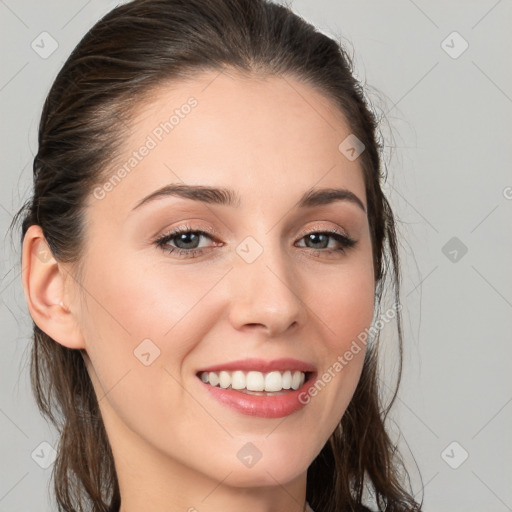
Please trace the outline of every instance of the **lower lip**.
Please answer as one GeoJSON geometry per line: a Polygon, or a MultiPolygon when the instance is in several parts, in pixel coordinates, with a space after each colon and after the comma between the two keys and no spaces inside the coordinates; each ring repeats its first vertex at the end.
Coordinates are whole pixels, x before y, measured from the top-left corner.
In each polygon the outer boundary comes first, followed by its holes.
{"type": "Polygon", "coordinates": [[[214,398],[223,404],[245,415],[267,418],[278,418],[287,416],[292,414],[303,408],[306,404],[300,402],[299,397],[304,395],[314,382],[316,374],[311,374],[308,380],[304,382],[303,386],[297,390],[293,390],[281,395],[273,396],[263,396],[246,394],[235,390],[221,388],[216,386],[212,386],[199,379],[200,383],[209,391],[214,398]]]}

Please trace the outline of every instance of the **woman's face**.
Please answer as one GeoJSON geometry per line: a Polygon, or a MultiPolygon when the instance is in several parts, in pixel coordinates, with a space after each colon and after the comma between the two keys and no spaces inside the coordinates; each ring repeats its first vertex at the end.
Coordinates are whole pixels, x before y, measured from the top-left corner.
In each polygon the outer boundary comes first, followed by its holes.
{"type": "MultiPolygon", "coordinates": [[[[291,78],[249,79],[211,71],[192,81],[161,88],[150,104],[138,105],[137,115],[109,178],[92,191],[86,212],[86,251],[83,256],[85,270],[80,282],[82,297],[76,312],[88,364],[118,468],[121,486],[128,476],[148,473],[174,475],[175,480],[207,478],[237,487],[276,486],[302,477],[343,416],[358,382],[365,354],[363,344],[348,363],[344,354],[372,321],[375,283],[365,190],[360,159],[348,158],[339,146],[352,132],[338,111],[317,91],[291,78]],[[211,392],[212,385],[204,382],[197,373],[210,367],[227,368],[230,363],[254,358],[267,363],[283,358],[298,360],[314,375],[301,387],[300,401],[292,390],[278,396],[257,396],[234,390],[211,392]],[[173,185],[229,189],[232,201],[227,203],[228,194],[206,193],[161,194],[145,201],[154,191],[173,185]],[[304,194],[322,189],[344,189],[357,199],[323,195],[316,200],[304,201],[304,194]],[[313,397],[305,392],[316,378],[324,383],[313,397]],[[356,241],[351,247],[340,242],[335,230],[356,241]],[[177,228],[189,232],[160,241],[156,242],[177,228]]],[[[228,375],[237,369],[256,386],[269,371],[302,369],[298,362],[277,362],[275,366],[235,363],[228,375]]],[[[266,380],[282,385],[277,373],[266,380]]]]}

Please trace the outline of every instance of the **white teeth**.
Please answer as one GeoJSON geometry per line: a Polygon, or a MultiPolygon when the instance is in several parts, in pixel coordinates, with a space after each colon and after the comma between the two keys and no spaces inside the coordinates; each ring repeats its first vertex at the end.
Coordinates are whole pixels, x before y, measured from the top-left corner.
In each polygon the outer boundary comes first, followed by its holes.
{"type": "Polygon", "coordinates": [[[265,391],[265,380],[264,376],[261,372],[253,371],[248,371],[246,378],[246,389],[250,391],[265,391]]]}
{"type": "Polygon", "coordinates": [[[291,371],[285,371],[282,378],[282,385],[283,389],[290,389],[292,384],[292,375],[291,371]]]}
{"type": "Polygon", "coordinates": [[[258,371],[250,371],[246,373],[242,371],[201,372],[200,377],[203,382],[208,383],[213,386],[219,386],[225,389],[230,387],[236,390],[244,390],[258,392],[277,392],[290,389],[297,390],[304,384],[305,378],[305,373],[300,371],[286,371],[282,372],[278,371],[273,371],[265,374],[258,371]]]}
{"type": "Polygon", "coordinates": [[[301,375],[300,372],[296,372],[293,374],[292,381],[292,388],[295,390],[299,389],[304,381],[301,379],[301,375]]]}
{"type": "Polygon", "coordinates": [[[282,377],[279,371],[274,371],[265,375],[265,391],[282,391],[282,377]]]}
{"type": "Polygon", "coordinates": [[[241,389],[245,389],[246,385],[246,378],[244,372],[240,371],[234,371],[231,378],[231,383],[232,389],[236,389],[237,390],[241,389]]]}
{"type": "Polygon", "coordinates": [[[217,373],[213,372],[209,372],[208,377],[208,382],[213,386],[217,386],[219,383],[219,376],[217,373]]]}
{"type": "Polygon", "coordinates": [[[225,371],[221,371],[219,374],[219,384],[221,388],[226,388],[230,386],[231,382],[231,376],[225,371]]]}

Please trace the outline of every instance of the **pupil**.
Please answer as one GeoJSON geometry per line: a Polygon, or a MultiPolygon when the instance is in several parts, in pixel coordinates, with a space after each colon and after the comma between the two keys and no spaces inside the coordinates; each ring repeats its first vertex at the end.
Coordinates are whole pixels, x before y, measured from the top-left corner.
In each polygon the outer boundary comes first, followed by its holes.
{"type": "MultiPolygon", "coordinates": [[[[199,238],[197,234],[193,233],[184,233],[180,235],[177,241],[180,243],[185,242],[186,245],[187,243],[187,240],[186,242],[187,237],[196,237],[195,243],[198,239],[199,238]]],[[[178,247],[181,248],[189,249],[192,248],[197,248],[194,246],[195,247],[190,247],[186,246],[188,247],[178,247]]],[[[188,242],[190,245],[190,243],[194,244],[194,241],[190,242],[188,242]]]]}
{"type": "Polygon", "coordinates": [[[315,238],[322,237],[327,238],[324,234],[320,234],[314,233],[309,235],[310,239],[312,239],[314,244],[315,243],[317,244],[320,243],[318,240],[315,242],[315,238]]]}

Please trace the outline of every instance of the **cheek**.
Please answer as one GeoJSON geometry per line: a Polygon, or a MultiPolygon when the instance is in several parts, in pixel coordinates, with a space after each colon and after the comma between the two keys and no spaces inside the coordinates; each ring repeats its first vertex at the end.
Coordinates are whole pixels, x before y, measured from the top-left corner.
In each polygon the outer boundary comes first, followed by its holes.
{"type": "Polygon", "coordinates": [[[187,414],[186,393],[180,385],[181,377],[181,366],[187,355],[204,335],[203,330],[208,323],[206,316],[205,325],[191,321],[201,298],[211,286],[207,282],[189,279],[190,273],[177,271],[172,274],[172,280],[166,281],[165,276],[171,276],[169,270],[145,267],[134,261],[119,260],[122,264],[114,265],[115,257],[104,263],[92,262],[85,286],[88,291],[83,324],[86,328],[87,355],[92,363],[87,366],[101,405],[103,419],[111,432],[125,432],[124,425],[129,426],[132,431],[151,435],[163,439],[170,433],[166,429],[174,423],[184,420],[171,409],[170,404],[179,404],[180,413],[187,414]]]}
{"type": "Polygon", "coordinates": [[[319,380],[310,394],[312,404],[318,408],[318,413],[324,422],[325,431],[333,429],[340,419],[352,397],[359,380],[363,365],[366,349],[366,336],[371,325],[374,312],[375,284],[370,260],[360,260],[351,265],[341,268],[334,278],[331,274],[329,281],[323,279],[316,281],[317,287],[308,286],[311,291],[309,301],[317,319],[308,328],[322,328],[322,346],[316,351],[321,353],[321,371],[318,376],[319,380]]]}
{"type": "Polygon", "coordinates": [[[353,265],[348,265],[340,270],[334,278],[331,274],[330,279],[322,283],[317,283],[316,289],[311,287],[313,296],[310,303],[315,304],[315,310],[325,325],[327,334],[326,339],[329,350],[334,353],[344,349],[362,332],[370,326],[374,314],[375,285],[371,263],[365,264],[365,259],[353,265]]]}
{"type": "Polygon", "coordinates": [[[168,344],[174,332],[180,329],[180,322],[187,317],[194,314],[194,309],[215,282],[218,276],[204,273],[196,278],[186,266],[169,269],[169,265],[165,266],[165,262],[149,265],[136,258],[132,259],[111,257],[105,262],[90,262],[91,271],[86,286],[91,292],[87,298],[87,319],[83,324],[93,326],[96,335],[109,333],[108,343],[124,350],[133,351],[141,341],[148,338],[153,340],[157,345],[168,344]]]}
{"type": "MultiPolygon", "coordinates": [[[[192,273],[192,266],[174,267],[170,270],[168,262],[149,265],[138,259],[130,260],[120,254],[113,254],[104,262],[100,257],[101,250],[88,263],[89,275],[85,277],[84,287],[88,291],[82,321],[88,354],[94,369],[95,386],[101,385],[100,395],[113,388],[126,390],[133,398],[132,403],[150,403],[145,392],[151,386],[155,392],[164,381],[167,385],[173,374],[179,381],[182,362],[199,341],[205,337],[216,317],[212,312],[201,307],[200,301],[218,280],[216,273],[203,273],[195,279],[192,273]],[[196,321],[199,314],[201,321],[196,321]]],[[[127,406],[126,400],[119,403],[122,408],[127,406]]]]}

